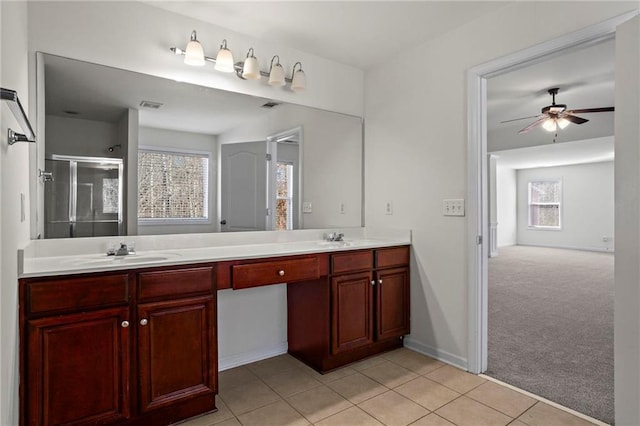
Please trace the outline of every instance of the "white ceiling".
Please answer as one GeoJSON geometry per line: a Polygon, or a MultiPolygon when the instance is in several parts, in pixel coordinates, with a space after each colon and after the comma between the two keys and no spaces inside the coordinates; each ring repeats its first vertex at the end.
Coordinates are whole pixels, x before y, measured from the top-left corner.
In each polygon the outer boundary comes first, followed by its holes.
{"type": "Polygon", "coordinates": [[[261,107],[268,99],[233,93],[99,65],[52,55],[45,55],[45,103],[47,114],[82,119],[115,122],[120,119],[128,107],[140,110],[139,121],[141,126],[216,135],[239,126],[244,122],[268,113],[269,110],[261,107]],[[142,101],[158,102],[164,104],[159,110],[151,110],[139,107],[142,101]],[[76,111],[79,115],[70,115],[64,111],[76,111]]]}
{"type": "Polygon", "coordinates": [[[293,48],[362,69],[366,69],[387,59],[390,53],[399,52],[438,36],[509,3],[502,0],[489,2],[485,1],[239,1],[149,1],[148,4],[235,31],[254,38],[293,48]]]}

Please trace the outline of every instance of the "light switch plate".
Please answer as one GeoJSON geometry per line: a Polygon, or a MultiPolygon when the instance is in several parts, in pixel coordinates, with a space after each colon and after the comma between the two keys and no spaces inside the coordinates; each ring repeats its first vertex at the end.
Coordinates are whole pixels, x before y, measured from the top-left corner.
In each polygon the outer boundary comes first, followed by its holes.
{"type": "Polygon", "coordinates": [[[303,213],[306,214],[311,214],[312,212],[312,203],[308,201],[304,201],[303,204],[303,213]]]}
{"type": "Polygon", "coordinates": [[[443,202],[443,216],[465,216],[465,199],[444,199],[443,202]]]}

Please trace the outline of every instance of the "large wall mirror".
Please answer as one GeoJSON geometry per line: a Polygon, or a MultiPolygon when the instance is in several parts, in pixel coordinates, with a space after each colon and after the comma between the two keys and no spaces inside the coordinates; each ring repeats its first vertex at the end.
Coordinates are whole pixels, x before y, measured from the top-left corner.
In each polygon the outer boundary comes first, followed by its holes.
{"type": "Polygon", "coordinates": [[[62,238],[99,236],[301,229],[361,226],[363,197],[362,184],[363,135],[361,118],[214,89],[38,52],[37,59],[38,76],[37,91],[39,108],[38,183],[37,238],[62,238]]]}

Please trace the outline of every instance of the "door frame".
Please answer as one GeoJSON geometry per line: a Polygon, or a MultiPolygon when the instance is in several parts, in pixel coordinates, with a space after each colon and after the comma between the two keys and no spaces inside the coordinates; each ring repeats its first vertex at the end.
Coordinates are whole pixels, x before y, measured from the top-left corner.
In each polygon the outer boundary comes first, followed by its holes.
{"type": "Polygon", "coordinates": [[[467,371],[478,374],[487,370],[487,360],[488,266],[487,262],[489,245],[488,218],[487,121],[486,88],[487,79],[511,71],[542,61],[552,55],[560,54],[570,49],[595,43],[615,37],[616,27],[639,14],[637,9],[588,27],[487,62],[471,68],[467,72],[467,141],[468,199],[467,246],[468,268],[468,336],[467,371]]]}

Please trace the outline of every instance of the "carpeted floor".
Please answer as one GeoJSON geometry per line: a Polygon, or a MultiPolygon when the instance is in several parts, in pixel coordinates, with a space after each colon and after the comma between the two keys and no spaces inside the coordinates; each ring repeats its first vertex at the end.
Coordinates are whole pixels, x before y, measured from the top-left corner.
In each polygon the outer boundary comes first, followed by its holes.
{"type": "Polygon", "coordinates": [[[488,327],[488,375],[610,424],[614,422],[613,347],[613,286],[614,254],[571,250],[518,246],[500,248],[498,257],[489,259],[488,327]]]}

